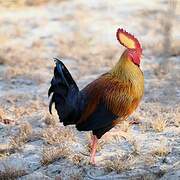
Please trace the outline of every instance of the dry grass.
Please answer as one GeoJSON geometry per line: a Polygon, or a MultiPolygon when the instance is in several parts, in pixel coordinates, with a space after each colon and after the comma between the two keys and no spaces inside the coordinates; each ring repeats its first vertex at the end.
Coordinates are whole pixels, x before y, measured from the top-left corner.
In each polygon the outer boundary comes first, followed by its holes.
{"type": "MultiPolygon", "coordinates": [[[[17,68],[17,69],[21,68],[21,72],[22,71],[32,70],[28,73],[32,73],[32,71],[37,70],[40,68],[41,68],[41,66],[37,66],[36,62],[37,63],[42,63],[43,59],[42,58],[39,54],[33,54],[32,56],[32,52],[31,49],[27,49],[26,51],[22,48],[20,46],[16,46],[16,48],[11,49],[11,51],[6,54],[6,51],[2,51],[2,53],[1,54],[6,57],[7,57],[6,61],[6,65],[10,65],[8,66],[12,68],[17,68]],[[18,59],[18,64],[17,62],[18,59]],[[39,59],[36,59],[37,58],[39,59]]],[[[39,50],[41,50],[40,48],[39,50]]]]}
{"type": "Polygon", "coordinates": [[[3,109],[1,107],[0,109],[0,120],[4,119],[5,113],[3,109]]]}
{"type": "Polygon", "coordinates": [[[19,178],[22,176],[27,175],[27,172],[23,169],[16,169],[15,167],[11,167],[8,165],[4,163],[3,165],[4,169],[3,171],[0,171],[0,179],[3,180],[11,180],[19,178]]]}
{"type": "Polygon", "coordinates": [[[82,171],[78,172],[75,174],[70,175],[70,179],[73,180],[83,180],[84,178],[82,176],[82,172],[80,172],[82,171]]]}
{"type": "Polygon", "coordinates": [[[147,165],[148,167],[154,165],[156,162],[156,158],[150,153],[146,153],[148,154],[141,154],[139,157],[139,159],[144,166],[147,165]]]}
{"type": "MultiPolygon", "coordinates": [[[[72,129],[68,127],[48,127],[43,131],[42,136],[43,140],[48,144],[55,146],[55,145],[58,147],[47,147],[43,148],[41,164],[45,165],[49,164],[59,159],[60,158],[64,158],[68,156],[70,152],[69,145],[67,145],[71,143],[76,140],[75,139],[74,133],[72,129]]],[[[48,121],[49,123],[49,120],[48,121]]]]}
{"type": "Polygon", "coordinates": [[[106,170],[110,172],[115,171],[118,173],[124,172],[125,171],[130,170],[134,168],[139,166],[143,166],[143,167],[147,166],[149,167],[153,165],[156,161],[152,154],[141,154],[138,156],[131,153],[132,154],[122,156],[118,155],[114,156],[112,159],[107,161],[105,165],[106,170]]]}
{"type": "Polygon", "coordinates": [[[57,160],[61,158],[66,158],[70,153],[70,151],[68,147],[66,146],[68,145],[62,144],[61,146],[57,147],[44,147],[42,152],[42,156],[41,163],[43,165],[47,165],[52,163],[57,160]]]}
{"type": "Polygon", "coordinates": [[[83,180],[84,178],[83,174],[84,174],[82,169],[77,169],[79,170],[75,169],[77,170],[67,171],[61,171],[61,174],[55,177],[55,180],[59,180],[64,179],[65,176],[67,178],[65,179],[72,180],[83,180]]]}
{"type": "Polygon", "coordinates": [[[146,131],[150,130],[151,126],[151,123],[149,122],[141,122],[139,125],[140,128],[143,133],[148,132],[146,131]]]}
{"type": "Polygon", "coordinates": [[[178,1],[176,0],[169,0],[167,4],[167,10],[162,13],[162,17],[160,21],[160,22],[162,29],[163,36],[162,49],[161,55],[163,58],[159,64],[159,65],[154,71],[155,75],[156,75],[160,78],[164,75],[165,75],[170,72],[172,67],[171,68],[171,63],[169,59],[169,57],[173,54],[172,51],[172,44],[173,40],[172,37],[173,21],[175,20],[176,12],[176,8],[178,1]]]}
{"type": "Polygon", "coordinates": [[[18,67],[8,67],[4,75],[4,78],[7,80],[9,80],[13,78],[17,78],[19,76],[27,74],[28,71],[27,70],[24,66],[24,68],[18,67]]]}
{"type": "Polygon", "coordinates": [[[7,0],[9,1],[0,0],[0,5],[5,7],[8,8],[15,8],[27,6],[37,6],[41,5],[45,3],[52,2],[61,2],[65,0],[34,0],[36,1],[30,0],[7,0]]]}
{"type": "MultiPolygon", "coordinates": [[[[96,45],[93,39],[83,35],[79,31],[75,31],[73,35],[73,39],[69,41],[67,38],[66,38],[61,37],[60,41],[59,39],[61,57],[67,57],[67,56],[79,62],[79,67],[81,70],[80,75],[79,73],[79,78],[83,76],[91,73],[92,75],[92,72],[99,69],[100,68],[108,66],[112,67],[112,65],[116,62],[112,61],[119,58],[117,49],[114,46],[101,44],[100,49],[97,43],[96,45]],[[86,44],[86,48],[85,49],[84,44],[86,44]],[[96,63],[95,59],[99,61],[96,63]],[[71,51],[68,50],[71,49],[71,51]],[[80,50],[83,49],[83,51],[80,50]]],[[[78,19],[79,17],[84,18],[80,15],[75,20],[80,23],[81,23],[80,27],[81,26],[87,26],[83,25],[84,21],[80,21],[83,19],[78,19]]]]}
{"type": "MultiPolygon", "coordinates": [[[[73,164],[78,165],[82,165],[85,160],[84,156],[80,154],[72,154],[74,155],[69,158],[73,163],[73,164]]],[[[87,157],[86,159],[88,159],[87,157]]]]}
{"type": "Polygon", "coordinates": [[[142,152],[140,147],[137,141],[133,138],[134,139],[129,140],[132,145],[132,152],[129,154],[123,155],[119,155],[119,154],[115,156],[111,159],[106,162],[105,167],[108,171],[115,171],[118,173],[120,173],[124,171],[134,169],[132,168],[140,166],[145,167],[145,166],[149,167],[155,164],[156,160],[154,154],[147,152],[149,153],[144,153],[142,152]]]}
{"type": "MultiPolygon", "coordinates": [[[[162,25],[164,32],[163,30],[164,35],[163,38],[164,36],[163,49],[163,55],[166,57],[170,55],[171,51],[172,40],[171,33],[172,35],[173,22],[175,18],[177,2],[177,0],[169,0],[168,2],[168,6],[166,11],[163,13],[162,20],[162,25]]],[[[162,62],[166,64],[168,62],[164,62],[164,61],[162,62]]]]}
{"type": "Polygon", "coordinates": [[[8,144],[0,144],[0,159],[5,157],[9,155],[9,148],[8,144]]]}
{"type": "Polygon", "coordinates": [[[131,126],[128,121],[123,121],[120,125],[120,130],[124,132],[129,132],[131,126]]]}
{"type": "Polygon", "coordinates": [[[11,138],[9,145],[9,147],[11,150],[15,149],[13,150],[18,150],[21,146],[29,140],[32,134],[32,127],[29,123],[25,123],[20,126],[18,134],[11,138]]]}
{"type": "Polygon", "coordinates": [[[5,116],[5,112],[1,107],[0,109],[0,123],[11,125],[14,125],[15,123],[15,121],[14,120],[5,118],[6,114],[5,116]]]}
{"type": "Polygon", "coordinates": [[[177,108],[177,112],[174,113],[173,122],[176,127],[179,127],[180,125],[180,111],[179,113],[177,108]]]}
{"type": "Polygon", "coordinates": [[[112,140],[111,138],[112,142],[117,143],[121,142],[122,140],[122,138],[130,142],[133,142],[134,140],[134,138],[131,131],[127,132],[120,131],[118,132],[112,133],[112,140]]]}
{"type": "Polygon", "coordinates": [[[54,126],[58,124],[59,123],[55,118],[54,116],[53,116],[48,113],[47,113],[44,119],[45,124],[49,126],[54,126]]]}
{"type": "Polygon", "coordinates": [[[151,121],[151,126],[153,130],[157,132],[161,132],[164,131],[165,127],[166,129],[167,124],[167,120],[165,120],[161,117],[158,117],[157,119],[152,122],[151,121]]]}
{"type": "Polygon", "coordinates": [[[83,156],[79,154],[75,154],[75,156],[74,154],[72,158],[71,158],[73,163],[76,165],[78,165],[82,162],[83,158],[83,156]]]}
{"type": "Polygon", "coordinates": [[[134,140],[131,142],[133,149],[132,153],[135,157],[135,155],[140,155],[140,146],[136,140],[134,140]]]}
{"type": "Polygon", "coordinates": [[[32,115],[32,113],[40,112],[41,111],[42,113],[43,108],[46,108],[47,110],[47,105],[41,100],[35,99],[37,100],[34,100],[32,95],[22,94],[10,95],[10,94],[6,96],[5,96],[1,99],[3,103],[2,102],[2,106],[7,103],[8,104],[12,107],[7,110],[7,113],[11,114],[18,120],[23,118],[23,117],[28,115],[28,116],[32,115]]]}
{"type": "Polygon", "coordinates": [[[120,173],[126,170],[127,170],[131,169],[131,165],[135,163],[132,156],[130,155],[125,155],[123,156],[117,155],[115,156],[110,160],[107,161],[105,165],[106,170],[110,172],[113,171],[117,171],[115,172],[120,173]]]}
{"type": "MultiPolygon", "coordinates": [[[[18,78],[23,77],[25,79],[33,81],[35,83],[40,84],[45,82],[45,80],[43,76],[42,75],[42,74],[36,72],[32,73],[29,73],[32,71],[29,71],[29,67],[26,67],[26,66],[22,68],[20,67],[8,67],[4,74],[4,77],[3,78],[7,80],[17,79],[18,78]]],[[[25,80],[24,83],[26,83],[25,80]]]]}
{"type": "Polygon", "coordinates": [[[113,141],[111,142],[117,143],[121,141],[123,139],[121,138],[128,140],[128,141],[132,141],[134,140],[132,134],[131,130],[131,126],[129,122],[127,121],[122,121],[121,123],[116,126],[116,130],[114,132],[113,129],[111,133],[110,131],[110,136],[108,136],[108,141],[113,141]]]}
{"type": "Polygon", "coordinates": [[[44,141],[48,144],[55,145],[60,144],[66,142],[70,142],[75,141],[75,136],[73,131],[72,128],[68,127],[48,127],[50,128],[46,128],[43,132],[43,137],[44,141]]]}
{"type": "Polygon", "coordinates": [[[2,50],[1,55],[2,57],[6,57],[7,58],[2,61],[6,66],[6,70],[7,71],[3,72],[2,79],[6,81],[9,80],[7,81],[14,79],[21,78],[25,79],[24,82],[25,84],[26,82],[25,80],[29,80],[35,83],[40,84],[46,81],[47,83],[47,78],[44,73],[47,67],[49,67],[49,63],[44,63],[44,56],[43,58],[40,52],[44,51],[44,49],[36,46],[25,50],[22,47],[18,46],[17,46],[8,51],[8,53],[4,50],[2,50]],[[33,54],[31,53],[34,52],[33,54]]]}
{"type": "Polygon", "coordinates": [[[89,154],[85,154],[81,152],[77,153],[73,152],[73,154],[72,152],[68,158],[68,160],[74,164],[75,165],[80,167],[89,165],[90,164],[89,157],[90,157],[89,154]]]}
{"type": "Polygon", "coordinates": [[[175,126],[179,127],[180,125],[180,116],[177,116],[174,121],[175,126]]]}
{"type": "Polygon", "coordinates": [[[145,174],[138,177],[133,178],[136,180],[156,180],[157,178],[157,176],[153,174],[145,174]]]}
{"type": "Polygon", "coordinates": [[[158,156],[163,157],[169,154],[171,151],[169,147],[162,145],[163,146],[155,147],[151,152],[151,154],[154,155],[158,156]]]}

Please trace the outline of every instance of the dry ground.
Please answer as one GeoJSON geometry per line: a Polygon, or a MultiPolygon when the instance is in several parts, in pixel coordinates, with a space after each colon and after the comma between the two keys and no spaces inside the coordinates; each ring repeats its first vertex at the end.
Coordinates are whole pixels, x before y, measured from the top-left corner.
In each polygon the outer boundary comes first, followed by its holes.
{"type": "Polygon", "coordinates": [[[0,25],[0,118],[0,179],[11,179],[15,178],[24,179],[121,179],[180,179],[180,173],[180,76],[179,25],[179,4],[177,4],[175,14],[175,6],[168,5],[167,1],[153,1],[149,2],[141,0],[134,1],[104,0],[100,1],[66,0],[52,0],[48,2],[44,0],[33,1],[23,0],[15,1],[0,1],[0,25]],[[145,95],[139,108],[129,119],[140,123],[131,126],[128,121],[121,124],[112,130],[109,137],[106,141],[102,137],[97,155],[97,166],[95,167],[89,164],[89,144],[90,134],[77,132],[73,126],[65,128],[59,123],[56,114],[52,117],[48,113],[48,103],[47,92],[53,72],[53,57],[60,57],[70,70],[78,84],[81,88],[100,74],[109,70],[117,61],[123,50],[116,40],[115,34],[117,27],[122,27],[135,34],[142,43],[144,54],[141,67],[145,76],[145,95]]]}

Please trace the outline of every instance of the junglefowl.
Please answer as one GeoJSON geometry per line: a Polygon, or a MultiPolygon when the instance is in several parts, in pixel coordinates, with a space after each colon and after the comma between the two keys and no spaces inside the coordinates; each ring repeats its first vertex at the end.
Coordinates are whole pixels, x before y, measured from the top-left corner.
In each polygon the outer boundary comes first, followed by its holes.
{"type": "Polygon", "coordinates": [[[122,29],[118,29],[116,35],[118,40],[126,49],[121,56],[117,64],[108,72],[102,75],[98,78],[89,84],[84,88],[80,90],[73,79],[71,75],[65,66],[60,60],[56,59],[56,65],[54,69],[54,76],[51,82],[51,85],[48,92],[49,97],[53,93],[50,101],[49,108],[50,114],[51,112],[52,104],[55,103],[55,107],[57,111],[59,117],[64,126],[74,124],[79,131],[92,131],[91,155],[90,162],[95,164],[95,157],[96,149],[98,141],[105,133],[111,129],[118,123],[126,119],[137,107],[143,95],[144,87],[144,81],[143,74],[140,68],[140,61],[142,53],[142,49],[140,44],[138,40],[132,35],[122,29]]]}

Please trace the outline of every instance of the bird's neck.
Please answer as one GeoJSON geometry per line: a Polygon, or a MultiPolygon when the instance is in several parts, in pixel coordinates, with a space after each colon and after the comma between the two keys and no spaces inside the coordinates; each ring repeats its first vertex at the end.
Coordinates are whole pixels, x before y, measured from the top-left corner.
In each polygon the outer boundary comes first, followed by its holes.
{"type": "Polygon", "coordinates": [[[123,81],[127,81],[132,80],[138,78],[137,76],[138,76],[141,71],[139,67],[135,64],[133,63],[131,59],[128,55],[127,51],[125,51],[120,58],[120,60],[118,62],[110,72],[110,74],[111,74],[115,77],[122,80],[123,81]]]}

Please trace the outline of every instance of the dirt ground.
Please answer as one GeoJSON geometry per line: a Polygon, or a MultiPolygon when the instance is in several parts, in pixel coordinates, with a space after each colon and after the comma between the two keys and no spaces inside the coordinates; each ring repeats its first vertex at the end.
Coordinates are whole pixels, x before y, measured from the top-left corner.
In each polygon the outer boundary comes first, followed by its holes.
{"type": "Polygon", "coordinates": [[[174,0],[170,3],[165,0],[159,1],[127,0],[103,0],[99,1],[93,0],[52,0],[48,1],[44,0],[31,1],[27,0],[18,0],[14,1],[0,1],[0,46],[0,175],[0,179],[71,179],[95,179],[99,180],[112,179],[150,179],[173,180],[180,179],[180,72],[180,43],[179,2],[174,0]],[[48,100],[47,93],[53,73],[54,62],[52,57],[59,57],[69,69],[80,88],[82,88],[101,74],[107,72],[118,60],[124,49],[117,41],[115,34],[118,27],[123,28],[137,37],[142,44],[143,50],[143,55],[141,67],[145,77],[145,92],[144,97],[138,109],[129,119],[116,127],[110,132],[108,138],[101,138],[97,154],[97,166],[89,165],[89,156],[90,150],[89,146],[90,132],[78,132],[73,126],[63,127],[59,122],[55,110],[52,117],[48,112],[48,100]],[[139,123],[132,125],[128,124],[132,119],[139,123]]]}

